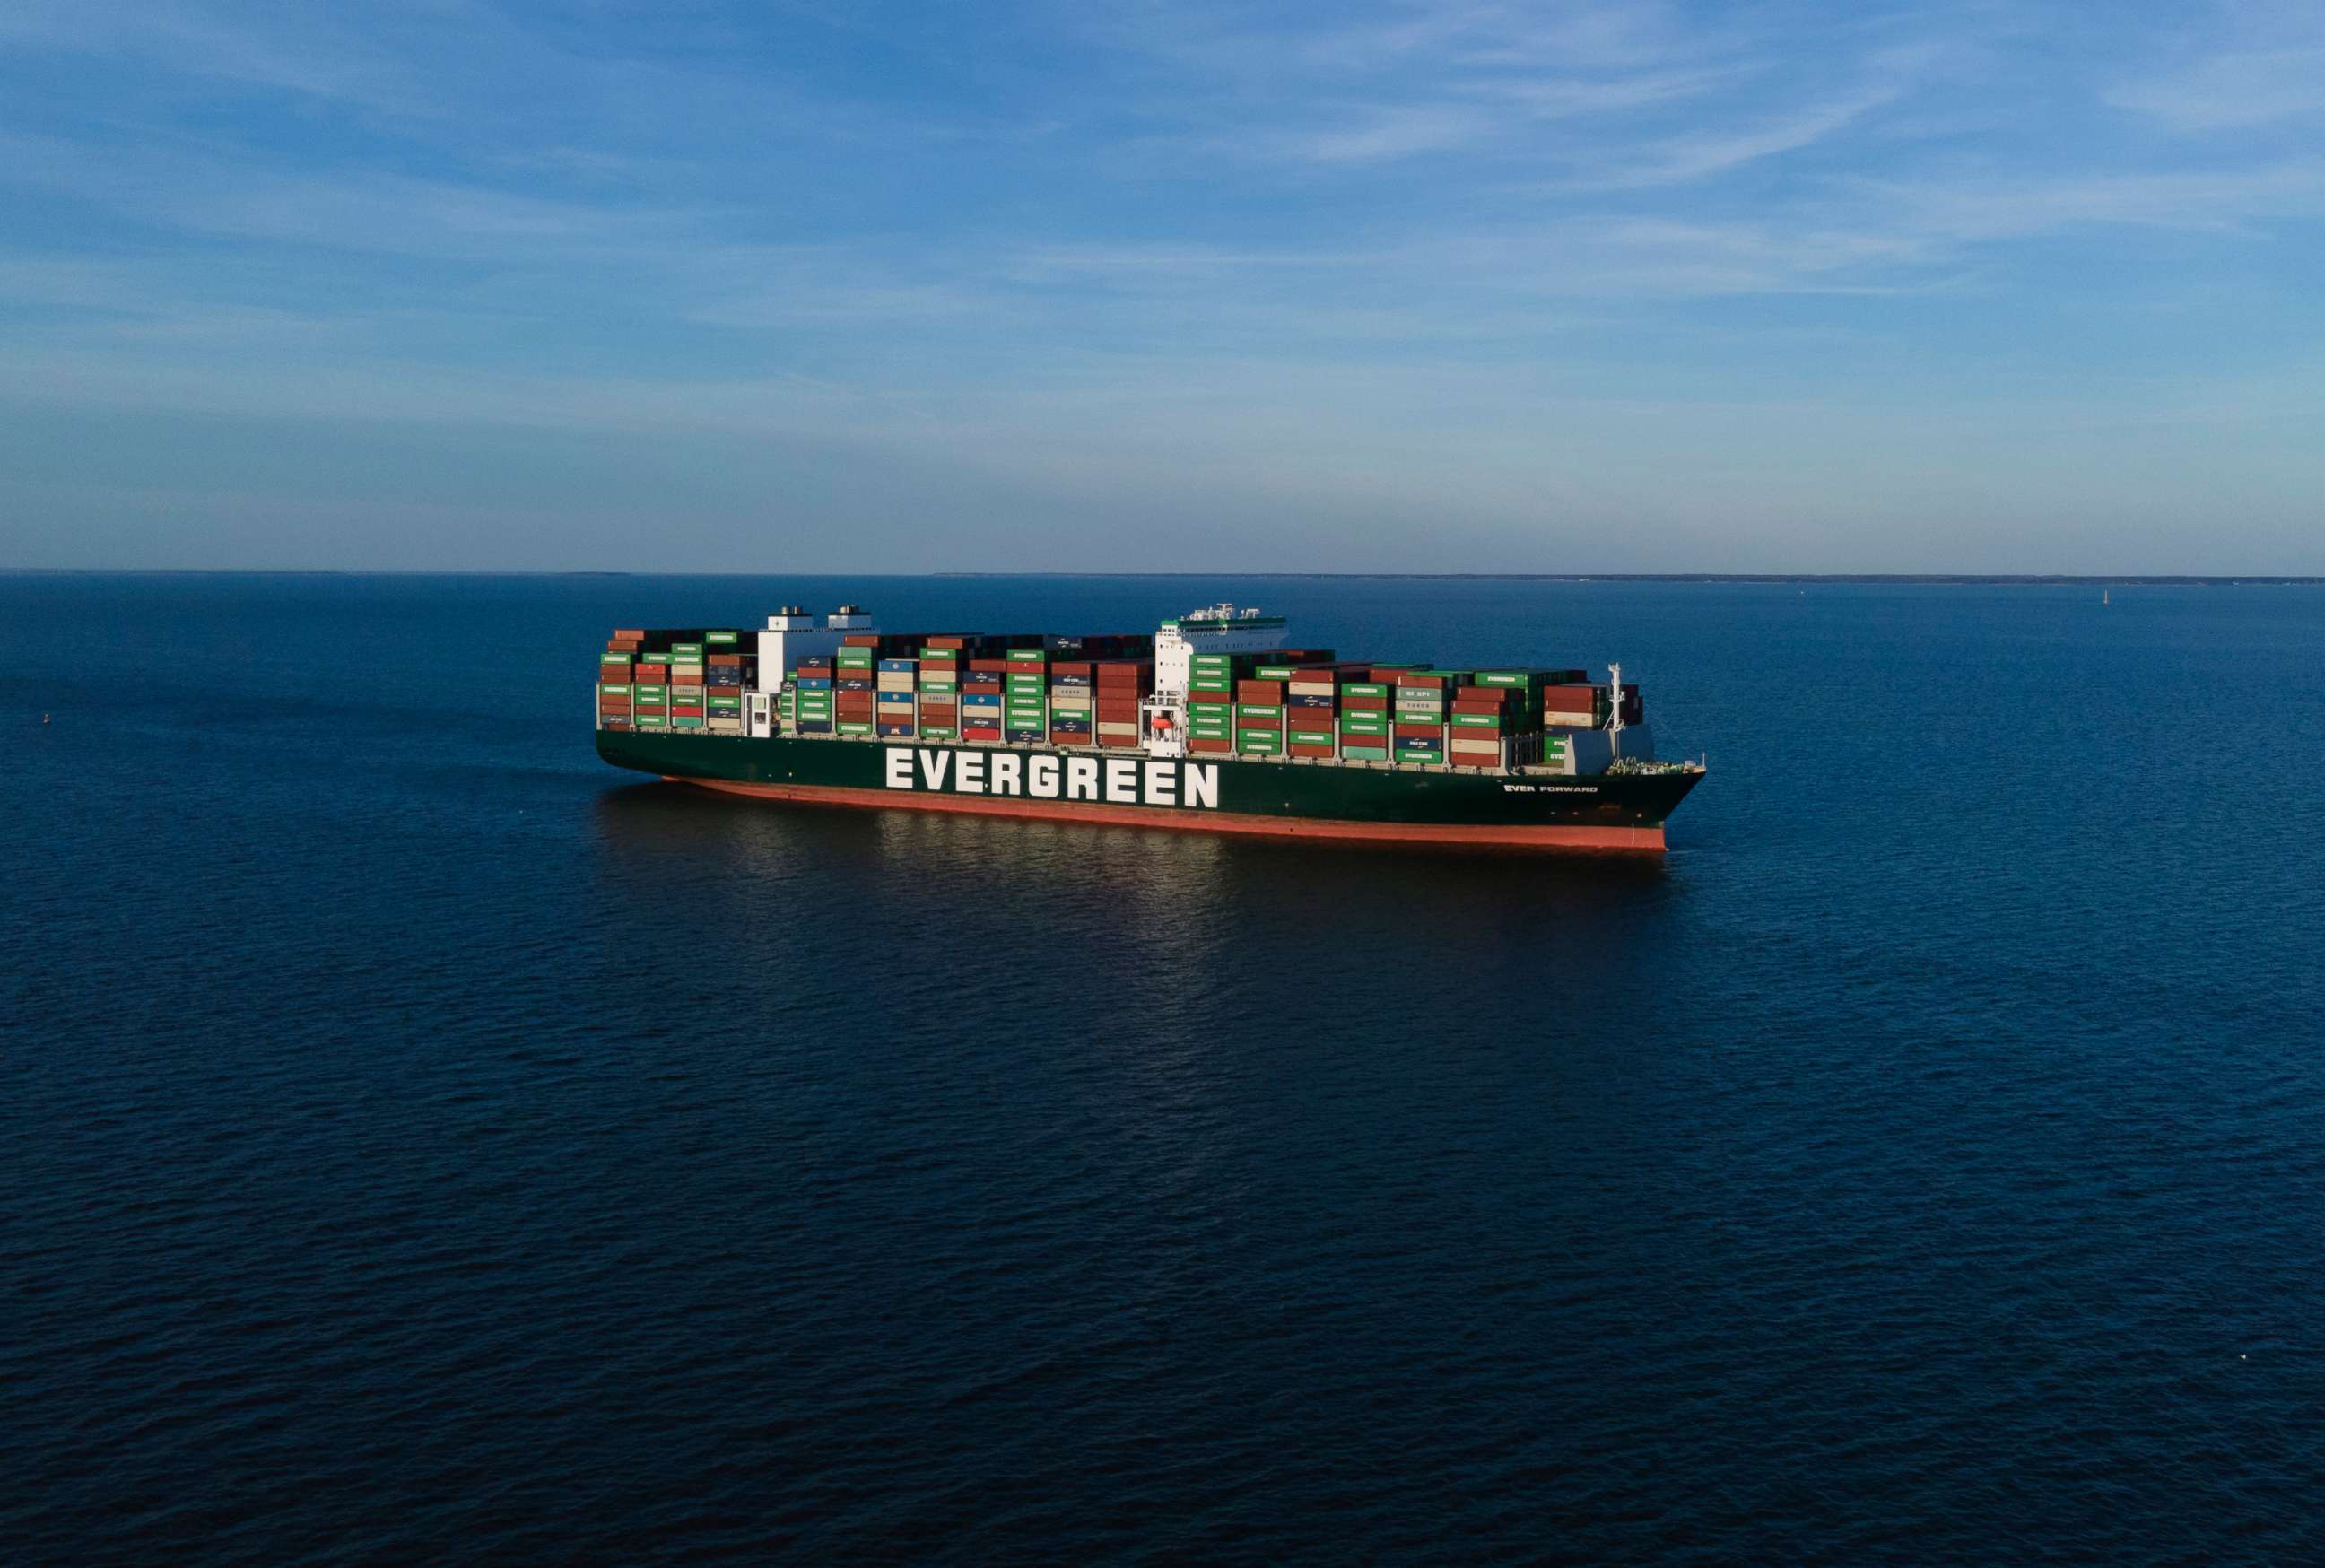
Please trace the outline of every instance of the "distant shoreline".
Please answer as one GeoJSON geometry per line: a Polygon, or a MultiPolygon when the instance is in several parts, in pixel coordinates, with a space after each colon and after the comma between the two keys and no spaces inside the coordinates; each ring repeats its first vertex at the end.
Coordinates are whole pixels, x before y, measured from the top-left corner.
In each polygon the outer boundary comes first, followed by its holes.
{"type": "Polygon", "coordinates": [[[2325,575],[2269,574],[2208,575],[1898,573],[1350,572],[1222,571],[1203,572],[936,571],[920,573],[816,571],[696,572],[671,571],[276,568],[128,568],[0,567],[0,576],[283,576],[367,578],[587,578],[721,580],[1030,580],[1214,582],[1224,581],[1438,581],[1839,586],[2276,587],[2325,585],[2325,575]]]}

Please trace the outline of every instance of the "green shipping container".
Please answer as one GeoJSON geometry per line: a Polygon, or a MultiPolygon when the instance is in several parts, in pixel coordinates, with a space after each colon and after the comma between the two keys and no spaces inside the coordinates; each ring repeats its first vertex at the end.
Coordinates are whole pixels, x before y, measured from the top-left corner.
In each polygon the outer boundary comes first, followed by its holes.
{"type": "Polygon", "coordinates": [[[734,631],[713,631],[706,633],[704,640],[706,646],[733,646],[738,643],[738,634],[734,631]]]}
{"type": "Polygon", "coordinates": [[[704,645],[699,643],[672,643],[670,647],[670,652],[672,657],[691,657],[699,661],[705,653],[704,645]]]}
{"type": "Polygon", "coordinates": [[[1493,730],[1498,732],[1503,727],[1503,720],[1495,715],[1455,713],[1451,718],[1451,723],[1456,727],[1493,730]]]}
{"type": "Polygon", "coordinates": [[[1335,744],[1335,736],[1330,731],[1314,732],[1294,730],[1289,732],[1289,741],[1293,744],[1320,745],[1329,746],[1335,744]]]}
{"type": "Polygon", "coordinates": [[[922,738],[932,739],[958,739],[958,732],[953,727],[921,726],[920,733],[922,738]]]}
{"type": "Polygon", "coordinates": [[[1278,706],[1257,704],[1239,704],[1235,708],[1237,718],[1281,718],[1284,710],[1278,706]]]}
{"type": "Polygon", "coordinates": [[[614,696],[631,695],[633,689],[630,685],[615,683],[606,683],[598,685],[597,690],[602,695],[614,696]]]}
{"type": "Polygon", "coordinates": [[[625,653],[607,653],[601,654],[601,666],[617,666],[626,669],[632,662],[632,655],[625,653]]]}
{"type": "Polygon", "coordinates": [[[1348,682],[1339,687],[1343,695],[1387,696],[1391,688],[1385,683],[1374,682],[1348,682]]]}
{"type": "Polygon", "coordinates": [[[1444,754],[1435,751],[1399,749],[1394,752],[1394,760],[1441,765],[1445,760],[1444,754]]]}
{"type": "Polygon", "coordinates": [[[699,716],[677,716],[670,719],[671,727],[677,728],[698,728],[705,727],[706,719],[699,716]]]}
{"type": "Polygon", "coordinates": [[[1343,744],[1340,749],[1341,755],[1346,759],[1375,761],[1389,759],[1390,754],[1387,747],[1343,744]]]}

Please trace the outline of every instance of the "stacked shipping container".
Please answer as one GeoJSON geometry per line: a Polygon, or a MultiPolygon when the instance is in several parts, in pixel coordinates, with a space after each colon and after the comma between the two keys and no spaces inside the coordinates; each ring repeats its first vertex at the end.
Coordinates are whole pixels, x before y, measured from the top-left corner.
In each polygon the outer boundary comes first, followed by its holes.
{"type": "MultiPolygon", "coordinates": [[[[1504,669],[1465,672],[1396,663],[1335,664],[1329,650],[1286,650],[1192,656],[1187,712],[1189,749],[1199,754],[1495,769],[1568,760],[1567,729],[1604,727],[1618,704],[1626,724],[1643,721],[1636,686],[1615,692],[1577,670],[1504,669]]],[[[1031,635],[885,636],[868,633],[845,636],[836,654],[801,657],[783,683],[777,709],[785,733],[890,739],[966,740],[1064,747],[1140,747],[1145,741],[1141,704],[1153,691],[1152,639],[1139,636],[1048,639],[1031,635]]],[[[597,703],[599,727],[741,735],[745,696],[754,683],[746,635],[727,629],[670,631],[617,628],[601,654],[597,703]]]]}

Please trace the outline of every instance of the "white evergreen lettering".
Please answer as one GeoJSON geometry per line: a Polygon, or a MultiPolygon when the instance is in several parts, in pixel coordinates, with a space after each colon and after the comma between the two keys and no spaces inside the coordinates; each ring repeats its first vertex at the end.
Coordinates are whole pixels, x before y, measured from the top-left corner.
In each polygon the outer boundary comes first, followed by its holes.
{"type": "Polygon", "coordinates": [[[1190,807],[1217,809],[1218,802],[1218,768],[1217,764],[1187,764],[1182,771],[1184,803],[1190,807]]]}

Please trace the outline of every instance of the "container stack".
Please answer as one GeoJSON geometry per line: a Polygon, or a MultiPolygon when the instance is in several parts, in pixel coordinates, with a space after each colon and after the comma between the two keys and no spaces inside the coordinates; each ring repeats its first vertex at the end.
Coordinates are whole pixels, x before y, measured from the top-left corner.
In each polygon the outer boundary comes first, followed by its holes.
{"type": "Polygon", "coordinates": [[[1153,691],[1153,661],[1125,658],[1100,661],[1093,663],[1095,738],[1100,747],[1135,747],[1144,744],[1140,704],[1153,691]]]}
{"type": "Polygon", "coordinates": [[[668,724],[672,730],[700,731],[706,728],[704,645],[698,641],[672,642],[668,651],[668,724]]]}
{"type": "MultiPolygon", "coordinates": [[[[1626,724],[1644,719],[1638,687],[1593,684],[1582,670],[1513,668],[1463,672],[1402,663],[1335,663],[1329,650],[1286,650],[1192,655],[1185,739],[1190,752],[1265,760],[1380,762],[1492,770],[1521,765],[1570,766],[1570,729],[1603,727],[1618,709],[1626,724]]],[[[1069,748],[1138,748],[1148,741],[1141,705],[1153,692],[1152,638],[1134,636],[1062,636],[848,634],[835,654],[801,657],[782,683],[777,706],[783,733],[895,740],[961,740],[1069,748]]],[[[745,698],[755,679],[750,634],[731,630],[616,630],[601,653],[597,700],[599,728],[743,735],[745,698]]]]}
{"type": "Polygon", "coordinates": [[[1337,755],[1338,672],[1329,665],[1262,665],[1255,673],[1262,679],[1282,679],[1285,728],[1285,752],[1289,756],[1329,760],[1337,755]]]}
{"type": "Polygon", "coordinates": [[[740,634],[732,630],[709,630],[703,635],[706,731],[715,734],[739,736],[743,729],[742,694],[747,684],[745,656],[740,650],[740,634]]]}
{"type": "Polygon", "coordinates": [[[1234,661],[1237,656],[1229,654],[1198,654],[1190,658],[1188,717],[1190,750],[1198,753],[1227,754],[1235,751],[1234,721],[1236,702],[1234,661]]]}
{"type": "MultiPolygon", "coordinates": [[[[1392,756],[1396,762],[1441,765],[1446,761],[1450,690],[1458,682],[1455,673],[1408,668],[1395,671],[1391,680],[1392,756]]],[[[1376,681],[1383,670],[1374,670],[1376,681]]]]}
{"type": "Polygon", "coordinates": [[[1540,696],[1543,722],[1549,726],[1590,728],[1598,723],[1604,716],[1602,689],[1582,682],[1563,682],[1545,684],[1540,696]]]}
{"type": "Polygon", "coordinates": [[[1283,668],[1330,663],[1329,651],[1281,650],[1270,652],[1197,654],[1190,659],[1189,686],[1189,747],[1198,753],[1282,756],[1284,744],[1283,679],[1264,680],[1258,675],[1263,666],[1283,668]]]}
{"type": "Polygon", "coordinates": [[[1015,647],[1006,651],[1004,721],[1004,739],[1013,743],[1037,743],[1046,739],[1048,725],[1048,653],[1041,647],[1015,647]]]}
{"type": "Polygon", "coordinates": [[[960,733],[959,698],[964,638],[958,636],[930,636],[920,648],[917,673],[921,736],[931,739],[955,739],[960,733]]]}
{"type": "Polygon", "coordinates": [[[999,742],[1003,738],[1005,678],[1009,666],[1005,659],[979,657],[970,659],[968,674],[961,682],[960,710],[961,738],[971,741],[999,742]]]}
{"type": "Polygon", "coordinates": [[[1338,683],[1338,754],[1343,759],[1373,762],[1392,759],[1392,684],[1374,678],[1375,671],[1356,671],[1357,679],[1344,679],[1338,683]]]}
{"type": "Polygon", "coordinates": [[[1049,666],[1049,701],[1048,739],[1052,746],[1087,747],[1095,745],[1095,665],[1087,660],[1053,660],[1049,666]]]}
{"type": "Polygon", "coordinates": [[[666,654],[642,654],[633,667],[632,691],[635,728],[643,730],[666,730],[669,727],[669,667],[666,654]]]}
{"type": "Polygon", "coordinates": [[[883,657],[877,661],[875,681],[875,733],[881,738],[907,738],[915,736],[917,725],[917,691],[918,663],[913,658],[883,657]]]}
{"type": "Polygon", "coordinates": [[[597,727],[602,729],[629,729],[634,726],[633,674],[636,653],[642,645],[643,633],[635,637],[618,628],[602,654],[597,682],[597,727]]]}
{"type": "Polygon", "coordinates": [[[880,639],[876,635],[860,634],[845,636],[834,659],[835,718],[837,733],[843,737],[871,737],[875,732],[875,698],[877,653],[880,639]]]}
{"type": "Polygon", "coordinates": [[[788,686],[796,688],[794,723],[798,732],[803,735],[829,736],[835,733],[835,661],[829,654],[801,657],[788,686]]]}
{"type": "Polygon", "coordinates": [[[1288,666],[1255,665],[1251,678],[1238,678],[1235,684],[1235,753],[1240,756],[1281,757],[1284,752],[1284,679],[1262,677],[1271,669],[1288,673],[1288,666]]]}
{"type": "Polygon", "coordinates": [[[1454,691],[1450,718],[1446,760],[1453,766],[1498,768],[1506,765],[1509,740],[1522,722],[1522,710],[1513,700],[1513,689],[1479,683],[1460,687],[1454,691]]]}

